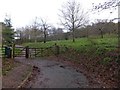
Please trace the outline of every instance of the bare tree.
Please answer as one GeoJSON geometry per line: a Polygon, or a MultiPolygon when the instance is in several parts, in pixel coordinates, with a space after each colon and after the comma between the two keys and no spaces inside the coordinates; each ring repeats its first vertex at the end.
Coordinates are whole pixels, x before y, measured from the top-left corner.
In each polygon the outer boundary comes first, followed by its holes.
{"type": "Polygon", "coordinates": [[[76,29],[82,26],[89,21],[86,19],[87,12],[86,14],[82,8],[81,8],[79,3],[78,3],[74,0],[73,1],[69,1],[64,5],[63,6],[61,11],[60,9],[61,13],[60,15],[61,19],[60,20],[62,25],[66,28],[72,32],[73,43],[74,41],[75,43],[75,33],[74,33],[76,29]]]}
{"type": "Polygon", "coordinates": [[[37,32],[39,29],[39,24],[37,20],[39,18],[36,17],[31,28],[34,30],[34,36],[35,44],[37,41],[37,32]]]}
{"type": "Polygon", "coordinates": [[[47,35],[48,35],[48,31],[51,26],[49,25],[45,19],[43,20],[41,17],[40,21],[40,25],[42,32],[43,30],[44,38],[44,43],[46,43],[47,35]]]}
{"type": "Polygon", "coordinates": [[[107,19],[102,19],[104,20],[98,19],[95,21],[97,22],[96,25],[96,30],[97,28],[100,32],[101,37],[102,39],[105,32],[104,30],[105,28],[105,24],[107,23],[107,19]]]}

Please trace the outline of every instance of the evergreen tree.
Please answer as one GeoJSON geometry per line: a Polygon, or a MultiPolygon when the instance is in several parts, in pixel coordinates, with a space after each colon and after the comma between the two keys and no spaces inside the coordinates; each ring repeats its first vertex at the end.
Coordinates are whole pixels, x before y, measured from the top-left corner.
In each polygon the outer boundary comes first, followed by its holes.
{"type": "Polygon", "coordinates": [[[11,45],[13,43],[14,37],[14,30],[12,29],[11,18],[5,18],[4,20],[4,24],[3,35],[2,33],[3,37],[3,45],[11,45]]]}

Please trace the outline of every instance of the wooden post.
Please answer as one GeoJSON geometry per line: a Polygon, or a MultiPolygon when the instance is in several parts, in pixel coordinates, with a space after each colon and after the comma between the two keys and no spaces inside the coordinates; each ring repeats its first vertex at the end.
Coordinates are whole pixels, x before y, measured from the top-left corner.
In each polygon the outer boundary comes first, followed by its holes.
{"type": "Polygon", "coordinates": [[[61,54],[60,53],[60,48],[57,44],[56,49],[57,51],[57,55],[61,54]]]}
{"type": "Polygon", "coordinates": [[[11,55],[12,59],[14,59],[15,53],[15,44],[13,44],[12,47],[12,55],[11,53],[12,57],[11,55]]]}
{"type": "Polygon", "coordinates": [[[55,55],[58,56],[60,52],[60,48],[55,42],[55,55]]]}
{"type": "Polygon", "coordinates": [[[26,46],[26,58],[29,58],[29,46],[26,46]]]}

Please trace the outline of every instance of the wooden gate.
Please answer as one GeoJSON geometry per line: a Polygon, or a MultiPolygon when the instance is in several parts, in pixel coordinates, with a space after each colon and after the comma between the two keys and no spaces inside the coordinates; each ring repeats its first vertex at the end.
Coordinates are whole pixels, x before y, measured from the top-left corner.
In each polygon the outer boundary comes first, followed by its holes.
{"type": "Polygon", "coordinates": [[[35,57],[42,57],[52,55],[54,54],[54,52],[52,48],[53,47],[49,47],[47,48],[29,48],[29,56],[30,58],[35,57]]]}
{"type": "Polygon", "coordinates": [[[55,46],[44,48],[31,48],[27,46],[26,47],[18,46],[13,49],[13,57],[23,57],[30,58],[37,57],[41,57],[53,55],[57,56],[61,53],[67,52],[66,51],[68,48],[65,46],[61,46],[55,45],[55,46]]]}
{"type": "Polygon", "coordinates": [[[14,51],[13,49],[14,52],[13,57],[26,57],[26,47],[19,46],[15,46],[14,51]]]}
{"type": "Polygon", "coordinates": [[[27,46],[25,47],[18,46],[20,47],[16,46],[18,47],[14,47],[16,48],[13,50],[14,52],[13,56],[16,57],[26,57],[27,58],[40,57],[52,55],[54,54],[54,52],[52,48],[53,47],[43,48],[31,48],[27,46]]]}

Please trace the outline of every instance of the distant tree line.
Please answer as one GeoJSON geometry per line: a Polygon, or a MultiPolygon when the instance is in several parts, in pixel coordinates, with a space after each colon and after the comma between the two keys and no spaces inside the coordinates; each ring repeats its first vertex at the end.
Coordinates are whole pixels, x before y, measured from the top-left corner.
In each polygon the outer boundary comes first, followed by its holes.
{"type": "MultiPolygon", "coordinates": [[[[74,35],[75,33],[75,38],[88,37],[88,38],[92,36],[101,36],[99,37],[104,38],[105,33],[106,34],[110,35],[113,34],[117,35],[118,33],[118,23],[111,22],[107,22],[107,20],[96,20],[96,22],[91,24],[92,25],[87,25],[83,27],[76,29],[75,30],[74,35]]],[[[32,26],[25,26],[27,27],[17,29],[16,34],[18,37],[18,39],[16,41],[23,43],[24,42],[44,42],[45,44],[44,34],[44,30],[41,28],[36,28],[36,32],[32,26]]],[[[73,35],[72,37],[72,31],[64,32],[64,29],[62,28],[56,28],[52,26],[50,28],[45,31],[46,35],[46,41],[55,40],[65,40],[72,39],[73,35]]]]}
{"type": "Polygon", "coordinates": [[[85,27],[83,27],[79,29],[77,29],[75,34],[76,36],[76,38],[80,37],[84,37],[97,36],[101,36],[99,37],[103,38],[105,34],[111,35],[112,34],[116,34],[117,36],[118,32],[118,23],[110,22],[105,21],[107,20],[97,20],[97,22],[96,23],[92,23],[92,25],[88,25],[85,27]]]}

